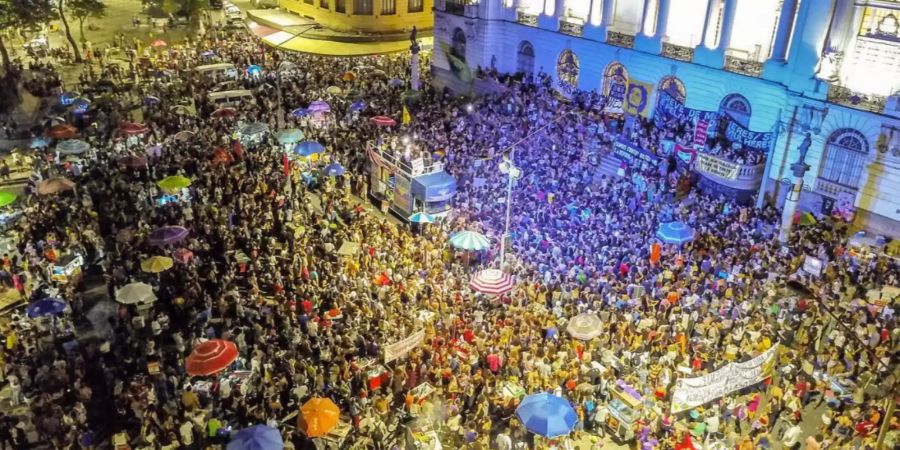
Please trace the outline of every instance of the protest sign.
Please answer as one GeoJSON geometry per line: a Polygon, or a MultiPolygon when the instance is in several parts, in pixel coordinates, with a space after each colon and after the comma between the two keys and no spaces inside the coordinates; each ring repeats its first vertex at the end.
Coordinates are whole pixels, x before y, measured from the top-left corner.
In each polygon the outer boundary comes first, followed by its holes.
{"type": "Polygon", "coordinates": [[[701,153],[697,155],[697,163],[696,167],[698,171],[704,172],[710,174],[726,179],[732,180],[737,179],[740,167],[738,164],[701,153]]]}
{"type": "Polygon", "coordinates": [[[731,363],[716,371],[700,377],[692,378],[684,378],[677,380],[672,399],[672,414],[695,408],[736,391],[760,382],[772,375],[776,360],[778,344],[774,344],[770,349],[747,361],[739,363],[731,363]]]}
{"type": "Polygon", "coordinates": [[[705,120],[699,120],[695,128],[694,141],[693,139],[694,144],[702,146],[706,144],[708,133],[709,122],[705,120]]]}
{"type": "Polygon", "coordinates": [[[420,330],[407,337],[402,340],[386,346],[384,352],[384,362],[386,364],[403,356],[409,352],[424,341],[425,334],[424,330],[420,330]]]}
{"type": "Polygon", "coordinates": [[[659,158],[655,155],[641,149],[626,141],[618,140],[613,144],[613,154],[628,164],[632,164],[638,162],[645,162],[651,164],[655,164],[659,158]]]}

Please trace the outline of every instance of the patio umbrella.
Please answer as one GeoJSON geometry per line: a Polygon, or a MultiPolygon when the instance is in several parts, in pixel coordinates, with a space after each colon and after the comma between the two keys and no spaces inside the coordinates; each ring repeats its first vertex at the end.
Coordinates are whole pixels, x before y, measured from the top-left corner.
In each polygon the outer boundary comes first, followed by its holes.
{"type": "Polygon", "coordinates": [[[77,135],[77,130],[74,126],[67,124],[60,124],[50,127],[46,133],[46,135],[52,138],[57,139],[71,139],[77,135]]]}
{"type": "Polygon", "coordinates": [[[566,399],[543,392],[526,396],[515,410],[519,419],[528,431],[544,437],[550,438],[567,435],[573,430],[578,420],[578,415],[566,399]]]}
{"type": "Polygon", "coordinates": [[[62,300],[51,298],[45,298],[29,304],[26,308],[26,313],[29,318],[35,318],[47,316],[57,316],[61,315],[68,305],[62,300]]]}
{"type": "Polygon", "coordinates": [[[71,139],[60,142],[56,147],[60,154],[68,155],[81,154],[85,152],[90,149],[90,144],[82,140],[78,139],[71,139]]]}
{"type": "Polygon", "coordinates": [[[479,293],[490,295],[502,295],[512,290],[515,286],[515,281],[512,276],[498,269],[489,268],[481,271],[472,278],[469,284],[470,288],[479,293]]]}
{"type": "Polygon", "coordinates": [[[297,155],[304,157],[309,157],[315,154],[322,153],[324,150],[324,146],[318,142],[314,141],[305,141],[301,142],[295,146],[294,151],[297,155]]]}
{"type": "Polygon", "coordinates": [[[197,346],[185,360],[185,368],[188,374],[195,376],[206,376],[215,374],[225,369],[237,359],[239,354],[235,343],[230,341],[219,339],[211,339],[197,346]]]}
{"type": "Polygon", "coordinates": [[[49,142],[44,138],[40,137],[36,137],[30,142],[29,147],[32,149],[47,147],[49,146],[49,142]]]}
{"type": "Polygon", "coordinates": [[[450,244],[454,247],[458,249],[470,251],[478,251],[490,248],[490,242],[487,237],[479,233],[472,231],[462,231],[453,234],[450,238],[450,244]]]}
{"type": "Polygon", "coordinates": [[[223,107],[214,111],[211,115],[212,117],[217,118],[233,117],[237,114],[237,110],[232,107],[223,107]]]}
{"type": "Polygon", "coordinates": [[[338,163],[333,163],[326,166],[323,171],[327,176],[332,177],[336,177],[344,175],[345,171],[344,167],[338,163]]]}
{"type": "Polygon", "coordinates": [[[117,290],[115,296],[116,301],[123,304],[128,304],[149,303],[155,301],[157,298],[153,291],[152,287],[145,283],[137,282],[135,283],[131,283],[117,290]]]}
{"type": "Polygon", "coordinates": [[[375,116],[370,119],[370,121],[377,126],[394,126],[398,123],[394,119],[386,116],[375,116]]]}
{"type": "Polygon", "coordinates": [[[226,450],[283,450],[284,444],[280,433],[277,429],[264,425],[256,425],[240,430],[235,434],[227,445],[226,450]]]}
{"type": "Polygon", "coordinates": [[[160,273],[170,269],[173,267],[174,263],[173,259],[165,256],[154,256],[140,262],[142,271],[149,273],[160,273]]]}
{"type": "Polygon", "coordinates": [[[587,341],[599,336],[602,332],[602,323],[598,315],[585,313],[572,317],[567,324],[567,331],[573,338],[587,341]]]}
{"type": "Polygon", "coordinates": [[[312,102],[307,109],[310,113],[321,113],[330,112],[330,105],[326,102],[321,100],[317,100],[312,102]]]}
{"type": "Polygon", "coordinates": [[[169,192],[175,191],[189,187],[191,184],[191,179],[183,176],[175,175],[164,178],[156,183],[162,189],[169,192]]]}
{"type": "Polygon", "coordinates": [[[342,92],[341,88],[337,86],[328,86],[330,87],[326,88],[326,92],[330,94],[337,95],[341,94],[342,92]]]}
{"type": "Polygon", "coordinates": [[[366,108],[366,104],[365,102],[361,100],[357,100],[351,104],[350,109],[353,111],[361,111],[365,109],[366,108]]]}
{"type": "Polygon", "coordinates": [[[143,134],[149,132],[150,130],[146,125],[139,123],[129,122],[125,122],[120,126],[120,130],[123,135],[130,136],[135,136],[143,134]]]}
{"type": "Polygon", "coordinates": [[[306,116],[310,114],[309,110],[305,108],[298,108],[290,112],[291,116],[298,118],[306,116]]]}
{"type": "Polygon", "coordinates": [[[409,216],[408,219],[411,223],[428,224],[433,223],[435,220],[434,216],[431,215],[424,212],[418,212],[409,216]]]}
{"type": "Polygon", "coordinates": [[[158,97],[154,96],[145,96],[143,99],[144,103],[148,105],[153,105],[158,104],[160,103],[160,99],[158,97]]]}
{"type": "Polygon", "coordinates": [[[338,423],[340,415],[340,410],[330,398],[313,397],[301,407],[298,419],[298,428],[311,438],[320,437],[325,435],[335,427],[338,423]]]}
{"type": "Polygon", "coordinates": [[[131,155],[122,158],[117,161],[121,165],[131,169],[139,169],[144,168],[148,166],[148,160],[143,157],[131,155]]]}
{"type": "Polygon", "coordinates": [[[666,243],[682,245],[683,244],[692,241],[695,237],[695,231],[689,226],[679,221],[672,221],[674,222],[661,223],[657,231],[657,237],[666,243]]]}
{"type": "Polygon", "coordinates": [[[40,195],[47,195],[54,194],[65,191],[74,190],[76,186],[74,182],[65,178],[50,178],[38,184],[37,189],[37,193],[40,195]]]}
{"type": "Polygon", "coordinates": [[[9,205],[15,202],[17,198],[17,195],[7,191],[0,191],[0,207],[4,207],[9,205]]]}
{"type": "Polygon", "coordinates": [[[257,122],[253,122],[242,125],[243,126],[239,127],[238,132],[243,135],[248,136],[264,133],[264,132],[268,131],[268,127],[265,123],[257,122]]]}
{"type": "Polygon", "coordinates": [[[296,143],[300,141],[305,137],[303,132],[301,130],[294,128],[279,131],[276,137],[279,143],[283,145],[291,145],[296,143]]]}
{"type": "Polygon", "coordinates": [[[162,246],[169,245],[180,241],[186,238],[189,233],[189,229],[179,226],[165,226],[152,231],[148,237],[148,241],[151,245],[162,246]]]}
{"type": "Polygon", "coordinates": [[[194,133],[190,131],[185,130],[179,132],[174,135],[174,138],[178,141],[185,141],[189,140],[193,135],[194,137],[194,133]]]}
{"type": "Polygon", "coordinates": [[[168,45],[167,44],[164,40],[158,39],[154,41],[151,44],[152,47],[157,47],[157,48],[161,47],[165,47],[168,45]]]}

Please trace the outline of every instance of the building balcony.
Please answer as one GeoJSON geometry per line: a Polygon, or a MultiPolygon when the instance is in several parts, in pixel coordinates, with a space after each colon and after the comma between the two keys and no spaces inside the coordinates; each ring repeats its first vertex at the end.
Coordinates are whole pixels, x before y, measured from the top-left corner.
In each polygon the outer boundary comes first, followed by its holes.
{"type": "Polygon", "coordinates": [[[609,31],[607,35],[607,44],[619,47],[631,49],[634,47],[635,36],[613,31],[609,31]]]}
{"type": "Polygon", "coordinates": [[[765,169],[765,163],[760,164],[750,165],[740,164],[708,154],[700,153],[694,167],[697,172],[714,182],[732,189],[743,191],[753,191],[759,188],[765,169]]]}
{"type": "Polygon", "coordinates": [[[528,12],[520,10],[516,10],[516,22],[523,25],[534,27],[538,27],[538,15],[528,13],[528,12]]]}
{"type": "Polygon", "coordinates": [[[761,77],[762,74],[763,64],[757,61],[745,59],[729,55],[725,55],[725,70],[730,72],[737,73],[753,77],[761,77]]]}
{"type": "Polygon", "coordinates": [[[815,184],[815,191],[823,195],[833,198],[837,198],[842,193],[848,193],[855,196],[856,190],[852,188],[833,182],[819,178],[817,178],[815,184]]]}
{"type": "Polygon", "coordinates": [[[560,33],[579,37],[583,35],[584,29],[584,23],[582,19],[573,18],[569,17],[563,17],[559,22],[559,31],[560,33]]]}
{"type": "Polygon", "coordinates": [[[864,94],[853,91],[845,87],[835,84],[829,86],[827,97],[827,101],[856,109],[878,113],[884,112],[887,100],[886,96],[871,94],[864,94]]]}
{"type": "Polygon", "coordinates": [[[694,55],[695,49],[691,47],[686,47],[664,42],[662,44],[662,51],[661,55],[668,58],[688,62],[692,62],[694,55]]]}
{"type": "MultiPolygon", "coordinates": [[[[445,0],[443,2],[443,10],[444,12],[460,16],[471,17],[478,17],[479,0],[445,0]]],[[[441,3],[437,2],[436,5],[440,6],[441,3]]]]}

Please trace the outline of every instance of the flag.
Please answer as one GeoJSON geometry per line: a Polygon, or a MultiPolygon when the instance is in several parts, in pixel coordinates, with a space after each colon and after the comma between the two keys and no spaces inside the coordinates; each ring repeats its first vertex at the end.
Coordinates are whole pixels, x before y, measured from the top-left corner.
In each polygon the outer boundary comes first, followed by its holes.
{"type": "Polygon", "coordinates": [[[402,116],[402,123],[405,124],[409,124],[411,121],[411,116],[406,106],[407,105],[403,105],[402,116]]]}

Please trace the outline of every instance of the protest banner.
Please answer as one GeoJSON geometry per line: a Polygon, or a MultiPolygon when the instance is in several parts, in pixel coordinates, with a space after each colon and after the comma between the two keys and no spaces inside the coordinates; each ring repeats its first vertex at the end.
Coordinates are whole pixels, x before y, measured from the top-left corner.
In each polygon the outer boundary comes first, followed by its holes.
{"type": "Polygon", "coordinates": [[[613,154],[628,164],[632,164],[638,162],[644,162],[655,165],[659,158],[655,155],[641,149],[626,141],[618,140],[613,143],[613,154]]]}
{"type": "Polygon", "coordinates": [[[731,363],[716,371],[700,377],[678,379],[672,397],[672,414],[692,409],[749,386],[759,383],[772,375],[776,361],[778,344],[774,344],[771,348],[759,355],[747,361],[739,363],[731,363]]]}
{"type": "Polygon", "coordinates": [[[693,139],[694,144],[702,146],[706,144],[708,133],[709,122],[705,120],[699,120],[695,128],[694,141],[693,139]]]}
{"type": "Polygon", "coordinates": [[[689,165],[693,164],[696,159],[698,154],[697,150],[676,144],[675,147],[675,154],[678,159],[689,165]]]}
{"type": "Polygon", "coordinates": [[[392,344],[386,346],[384,350],[384,362],[386,364],[403,356],[409,352],[424,341],[425,334],[424,330],[420,330],[401,340],[392,344]]]}
{"type": "Polygon", "coordinates": [[[733,180],[737,178],[740,167],[738,164],[701,153],[697,155],[697,162],[696,166],[697,170],[703,172],[717,176],[726,179],[733,180]]]}
{"type": "Polygon", "coordinates": [[[629,114],[647,117],[651,109],[650,100],[654,88],[654,84],[635,80],[630,80],[628,85],[624,107],[624,111],[629,114]]]}
{"type": "Polygon", "coordinates": [[[822,272],[824,263],[821,259],[806,255],[804,261],[802,268],[803,272],[816,277],[820,277],[822,272]]]}
{"type": "Polygon", "coordinates": [[[727,139],[733,143],[739,143],[744,147],[767,151],[770,147],[774,138],[774,133],[768,132],[756,132],[752,131],[730,118],[725,118],[724,134],[727,139]]]}

